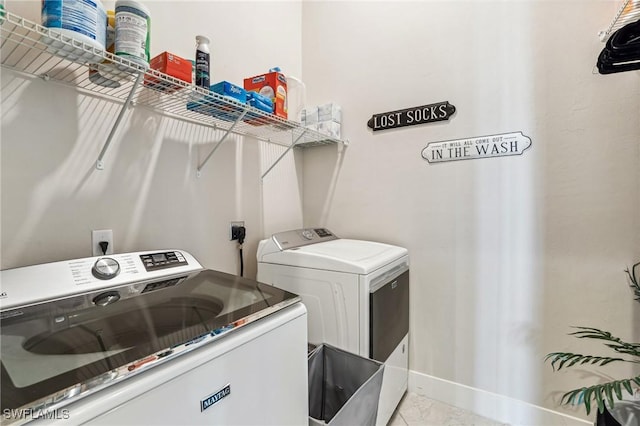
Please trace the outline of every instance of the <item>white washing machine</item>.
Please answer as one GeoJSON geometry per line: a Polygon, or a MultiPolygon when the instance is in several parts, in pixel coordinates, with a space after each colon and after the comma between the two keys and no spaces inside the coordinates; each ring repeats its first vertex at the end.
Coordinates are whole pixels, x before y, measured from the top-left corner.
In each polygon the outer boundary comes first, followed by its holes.
{"type": "Polygon", "coordinates": [[[308,422],[306,311],[298,296],[271,286],[225,273],[204,269],[188,252],[176,250],[119,254],[51,263],[1,271],[0,316],[1,424],[50,423],[63,420],[65,424],[152,424],[299,425],[308,422]]]}
{"type": "Polygon", "coordinates": [[[407,388],[408,380],[409,300],[409,255],[405,248],[374,242],[338,238],[329,230],[322,228],[309,228],[278,233],[259,243],[257,255],[258,264],[257,281],[274,285],[300,296],[308,311],[308,337],[311,344],[326,343],[386,363],[376,424],[386,425],[407,388]]]}

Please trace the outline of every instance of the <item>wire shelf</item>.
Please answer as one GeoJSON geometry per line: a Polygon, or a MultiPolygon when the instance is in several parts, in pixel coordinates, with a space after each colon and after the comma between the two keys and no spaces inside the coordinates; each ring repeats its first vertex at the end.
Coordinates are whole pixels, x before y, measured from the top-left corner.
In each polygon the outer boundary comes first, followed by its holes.
{"type": "Polygon", "coordinates": [[[629,23],[636,21],[640,19],[640,0],[625,0],[619,9],[610,25],[606,30],[599,33],[600,40],[605,43],[613,33],[629,23]]]}
{"type": "Polygon", "coordinates": [[[6,11],[4,18],[0,17],[1,45],[0,55],[2,67],[77,88],[81,92],[95,95],[123,104],[144,105],[163,115],[243,136],[253,137],[259,140],[289,147],[301,147],[330,144],[348,143],[303,127],[298,123],[283,119],[232,99],[216,94],[152,69],[147,69],[136,63],[102,50],[6,11]]]}

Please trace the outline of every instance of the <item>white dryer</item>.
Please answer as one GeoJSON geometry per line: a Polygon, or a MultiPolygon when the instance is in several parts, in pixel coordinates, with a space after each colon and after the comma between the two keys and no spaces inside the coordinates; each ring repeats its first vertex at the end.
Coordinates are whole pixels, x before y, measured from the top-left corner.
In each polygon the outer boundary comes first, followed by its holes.
{"type": "Polygon", "coordinates": [[[325,228],[308,228],[278,233],[259,243],[257,255],[258,265],[257,280],[276,286],[300,296],[308,311],[308,340],[313,344],[326,343],[385,363],[385,370],[378,411],[377,424],[386,424],[406,390],[408,382],[409,299],[409,257],[406,248],[374,242],[339,238],[325,228]]]}

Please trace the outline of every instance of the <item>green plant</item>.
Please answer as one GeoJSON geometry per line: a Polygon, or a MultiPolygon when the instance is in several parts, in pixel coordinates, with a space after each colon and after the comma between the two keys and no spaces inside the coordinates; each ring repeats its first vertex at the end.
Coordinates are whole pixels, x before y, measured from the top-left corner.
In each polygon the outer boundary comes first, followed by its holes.
{"type": "MultiPolygon", "coordinates": [[[[556,371],[573,366],[586,364],[603,366],[615,362],[623,362],[640,364],[640,343],[628,343],[614,336],[610,333],[597,328],[587,327],[573,327],[578,330],[569,334],[577,338],[602,340],[605,346],[613,350],[618,356],[596,356],[565,352],[556,352],[550,353],[545,357],[545,361],[550,361],[552,368],[556,371]]],[[[624,390],[632,395],[635,389],[640,388],[640,374],[633,377],[594,385],[573,390],[565,393],[561,399],[562,404],[584,404],[587,414],[591,412],[592,402],[596,404],[600,412],[604,412],[605,400],[611,408],[616,400],[622,400],[624,390]]],[[[636,301],[640,302],[640,285],[635,269],[640,265],[640,261],[625,271],[628,276],[636,301]]]]}

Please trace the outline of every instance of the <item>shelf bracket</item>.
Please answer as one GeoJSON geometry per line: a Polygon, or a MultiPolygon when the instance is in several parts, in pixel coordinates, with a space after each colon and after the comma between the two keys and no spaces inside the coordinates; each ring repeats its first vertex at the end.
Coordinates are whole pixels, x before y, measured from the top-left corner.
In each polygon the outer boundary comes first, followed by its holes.
{"type": "Polygon", "coordinates": [[[295,140],[275,161],[264,173],[261,177],[261,179],[264,179],[269,172],[283,159],[286,154],[290,151],[297,145],[298,141],[302,139],[307,131],[307,129],[304,129],[302,133],[295,140]]]}
{"type": "Polygon", "coordinates": [[[198,178],[201,177],[201,173],[203,168],[211,157],[212,157],[216,150],[221,146],[228,136],[233,130],[236,125],[241,121],[242,121],[248,110],[248,108],[245,108],[237,119],[230,128],[226,130],[226,132],[211,151],[203,161],[198,167],[196,171],[196,175],[198,178]]]}
{"type": "Polygon", "coordinates": [[[104,165],[103,158],[106,153],[113,138],[121,122],[125,112],[131,104],[132,99],[135,92],[141,81],[144,74],[143,72],[139,72],[137,76],[135,81],[128,95],[126,100],[122,106],[114,124],[100,153],[98,158],[96,162],[96,170],[104,170],[104,165]]]}

